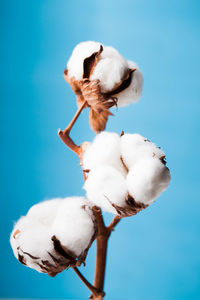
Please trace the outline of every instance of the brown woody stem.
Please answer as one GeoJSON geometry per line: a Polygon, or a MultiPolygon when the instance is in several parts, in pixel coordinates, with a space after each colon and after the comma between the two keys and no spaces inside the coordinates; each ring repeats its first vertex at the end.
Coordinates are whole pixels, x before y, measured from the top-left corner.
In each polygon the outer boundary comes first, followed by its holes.
{"type": "MultiPolygon", "coordinates": [[[[90,299],[97,300],[102,300],[105,295],[103,291],[105,275],[106,260],[107,254],[107,246],[109,237],[115,226],[117,225],[121,218],[116,215],[107,228],[105,225],[102,214],[100,208],[94,206],[93,209],[97,224],[97,236],[96,241],[97,245],[96,256],[96,266],[95,271],[94,286],[90,284],[87,280],[77,268],[78,267],[72,267],[75,272],[79,277],[82,281],[92,293],[90,299]]],[[[87,104],[86,100],[82,105],[77,111],[75,115],[70,123],[63,131],[59,130],[58,135],[62,140],[71,150],[77,154],[80,159],[82,154],[82,147],[76,145],[69,135],[72,128],[80,114],[84,108],[87,104]]],[[[85,174],[83,171],[84,181],[87,179],[85,174]]]]}
{"type": "Polygon", "coordinates": [[[101,296],[102,293],[100,292],[91,284],[90,283],[83,275],[78,269],[77,267],[72,267],[75,272],[81,280],[93,294],[94,296],[95,294],[95,297],[101,296]]]}
{"type": "Polygon", "coordinates": [[[84,108],[86,106],[87,102],[88,101],[84,101],[83,103],[78,109],[73,118],[67,127],[64,131],[68,131],[69,134],[71,130],[76,121],[84,108]]]}
{"type": "MultiPolygon", "coordinates": [[[[94,285],[97,290],[103,291],[105,274],[107,250],[108,239],[110,235],[110,230],[105,226],[104,222],[100,208],[98,208],[94,206],[93,209],[94,214],[97,222],[97,227],[98,229],[96,241],[97,245],[96,256],[96,265],[95,272],[94,285]]],[[[98,295],[97,297],[93,294],[91,297],[91,299],[99,300],[103,299],[103,295],[101,296],[98,295]]]]}
{"type": "Polygon", "coordinates": [[[76,113],[73,118],[69,124],[63,131],[61,130],[58,131],[58,134],[62,141],[74,152],[80,157],[82,151],[81,147],[76,145],[72,139],[71,139],[69,135],[73,126],[84,108],[86,106],[87,102],[85,100],[83,103],[78,109],[76,113]]]}
{"type": "Polygon", "coordinates": [[[111,231],[110,232],[114,230],[115,226],[118,224],[121,219],[121,217],[117,216],[115,216],[107,228],[111,231]]]}

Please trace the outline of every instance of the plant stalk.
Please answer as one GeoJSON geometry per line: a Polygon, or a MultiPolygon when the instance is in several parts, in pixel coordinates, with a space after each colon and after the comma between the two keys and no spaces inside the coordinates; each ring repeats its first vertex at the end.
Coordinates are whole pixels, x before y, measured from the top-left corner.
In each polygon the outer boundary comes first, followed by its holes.
{"type": "MultiPolygon", "coordinates": [[[[97,300],[101,300],[104,298],[105,294],[103,291],[105,276],[106,261],[107,255],[107,250],[108,240],[111,233],[120,220],[119,216],[114,217],[112,221],[108,227],[105,226],[102,214],[100,208],[94,206],[93,211],[96,218],[97,226],[96,250],[96,262],[94,282],[94,286],[89,283],[89,282],[75,266],[73,269],[78,276],[86,286],[92,293],[89,299],[97,300]]],[[[77,111],[75,115],[70,123],[63,131],[59,130],[58,135],[62,140],[71,150],[77,154],[80,159],[83,151],[81,146],[77,146],[74,142],[69,135],[72,128],[85,106],[86,106],[87,102],[85,101],[82,105],[77,111]]],[[[84,177],[84,181],[87,179],[85,173],[83,172],[84,177]]]]}

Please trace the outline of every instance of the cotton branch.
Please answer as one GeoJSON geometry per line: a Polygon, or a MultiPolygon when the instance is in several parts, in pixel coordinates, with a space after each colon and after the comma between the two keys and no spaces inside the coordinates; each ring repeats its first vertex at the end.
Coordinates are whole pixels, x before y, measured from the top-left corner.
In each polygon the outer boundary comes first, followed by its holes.
{"type": "Polygon", "coordinates": [[[108,228],[110,232],[114,230],[115,226],[118,224],[121,219],[121,217],[117,216],[115,216],[107,228],[107,230],[108,228]]]}
{"type": "MultiPolygon", "coordinates": [[[[90,284],[87,280],[75,266],[73,269],[78,276],[86,286],[92,293],[89,299],[97,300],[101,300],[106,295],[103,291],[105,275],[106,260],[107,254],[107,246],[109,237],[114,228],[118,223],[120,221],[120,217],[116,216],[112,221],[108,227],[105,226],[102,214],[100,208],[93,206],[93,212],[95,216],[97,224],[97,236],[96,241],[97,245],[96,266],[95,271],[94,286],[90,284]]],[[[83,151],[81,146],[77,146],[74,142],[69,135],[72,128],[85,106],[86,106],[87,102],[85,101],[82,105],[77,111],[75,115],[69,125],[62,131],[61,130],[58,132],[59,136],[62,140],[71,150],[77,154],[80,159],[83,151]]],[[[84,176],[84,180],[86,180],[86,176],[84,176]]]]}

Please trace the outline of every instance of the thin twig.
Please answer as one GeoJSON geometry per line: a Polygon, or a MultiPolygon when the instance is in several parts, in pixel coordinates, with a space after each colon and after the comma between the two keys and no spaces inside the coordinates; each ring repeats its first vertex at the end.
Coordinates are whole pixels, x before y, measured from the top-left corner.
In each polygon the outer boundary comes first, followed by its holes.
{"type": "Polygon", "coordinates": [[[118,224],[121,219],[121,217],[117,216],[116,215],[108,226],[107,229],[109,229],[110,232],[114,230],[115,226],[118,224]]]}
{"type": "Polygon", "coordinates": [[[95,296],[99,296],[103,294],[100,292],[91,284],[90,283],[83,275],[78,269],[77,267],[72,267],[72,268],[81,280],[88,288],[95,296]]]}
{"type": "Polygon", "coordinates": [[[73,126],[84,108],[86,106],[87,102],[85,100],[83,103],[77,111],[73,118],[69,124],[63,131],[61,130],[58,131],[58,134],[62,141],[74,152],[80,157],[82,153],[82,149],[81,147],[76,145],[72,139],[71,139],[69,135],[73,126]]]}
{"type": "Polygon", "coordinates": [[[64,132],[68,132],[68,134],[69,134],[73,126],[78,118],[82,111],[85,107],[87,103],[87,101],[84,101],[83,103],[78,109],[73,118],[69,124],[65,129],[64,132]]]}
{"type": "Polygon", "coordinates": [[[80,156],[82,152],[82,150],[80,146],[77,146],[67,133],[64,133],[64,131],[61,131],[59,128],[58,134],[61,139],[66,145],[69,148],[80,157],[80,156]]]}

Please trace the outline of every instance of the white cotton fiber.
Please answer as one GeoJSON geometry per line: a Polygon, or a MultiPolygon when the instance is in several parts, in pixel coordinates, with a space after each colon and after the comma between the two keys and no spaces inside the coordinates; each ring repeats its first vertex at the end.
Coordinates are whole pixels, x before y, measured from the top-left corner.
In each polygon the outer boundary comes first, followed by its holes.
{"type": "Polygon", "coordinates": [[[94,235],[95,231],[92,212],[84,203],[85,199],[81,197],[75,197],[77,198],[72,197],[63,202],[58,211],[56,217],[52,226],[52,229],[56,237],[60,240],[61,244],[69,250],[75,253],[77,257],[80,256],[89,245],[91,241],[91,237],[94,235]]]}
{"type": "Polygon", "coordinates": [[[97,79],[101,81],[100,82],[101,92],[105,93],[113,90],[120,82],[123,79],[127,72],[128,68],[128,64],[126,60],[121,56],[117,50],[111,47],[108,47],[104,46],[103,50],[100,56],[100,59],[97,64],[91,76],[91,80],[97,79]]]}
{"type": "Polygon", "coordinates": [[[81,80],[83,77],[83,63],[85,59],[85,58],[89,57],[94,53],[99,51],[102,44],[97,42],[91,41],[85,41],[87,42],[82,42],[77,45],[74,49],[70,58],[67,64],[68,74],[69,77],[73,77],[77,80],[81,80]]]}
{"type": "Polygon", "coordinates": [[[158,147],[153,143],[149,141],[144,137],[138,134],[126,134],[121,137],[120,145],[121,149],[121,153],[123,160],[127,166],[129,168],[130,168],[136,164],[139,160],[149,157],[150,158],[155,156],[161,159],[165,157],[165,153],[158,147]]]}
{"type": "Polygon", "coordinates": [[[110,166],[104,165],[90,171],[87,179],[84,185],[84,189],[86,190],[88,200],[92,202],[95,205],[105,210],[114,214],[117,214],[116,209],[112,206],[112,202],[113,203],[119,206],[124,206],[127,193],[127,187],[125,178],[114,168],[110,166]]]}
{"type": "Polygon", "coordinates": [[[119,93],[113,96],[116,97],[117,97],[118,101],[117,103],[118,107],[120,107],[128,105],[133,102],[137,102],[141,96],[143,83],[143,77],[142,73],[138,67],[134,62],[130,61],[128,61],[128,67],[131,69],[136,69],[132,74],[131,83],[126,89],[119,93]]]}
{"type": "Polygon", "coordinates": [[[38,264],[42,264],[41,261],[43,260],[47,260],[51,263],[54,264],[52,259],[47,252],[53,252],[53,244],[51,240],[52,235],[51,230],[37,221],[37,220],[31,217],[22,217],[16,224],[11,234],[10,241],[12,248],[16,258],[19,259],[19,256],[23,256],[24,262],[27,266],[36,270],[39,272],[42,272],[42,270],[38,264]]]}
{"type": "Polygon", "coordinates": [[[84,260],[88,249],[94,238],[96,227],[92,210],[88,201],[82,197],[74,197],[62,199],[59,198],[46,201],[33,206],[28,212],[26,216],[22,217],[15,225],[10,237],[10,241],[14,254],[19,261],[29,267],[41,272],[47,273],[51,276],[54,276],[66,268],[77,259],[84,260]],[[60,244],[65,254],[54,247],[53,237],[56,237],[56,242],[60,244]]]}
{"type": "Polygon", "coordinates": [[[82,164],[83,162],[83,168],[89,170],[90,170],[99,166],[104,165],[102,164],[107,165],[115,167],[121,174],[125,175],[126,173],[120,158],[121,154],[120,149],[120,138],[118,134],[109,132],[102,132],[96,136],[92,144],[88,147],[83,155],[82,164]]]}
{"type": "Polygon", "coordinates": [[[35,218],[40,222],[45,225],[50,226],[55,218],[57,211],[63,200],[64,199],[58,198],[53,199],[44,201],[32,206],[29,210],[27,214],[27,215],[35,218]]]}
{"type": "Polygon", "coordinates": [[[137,162],[130,170],[127,176],[127,185],[129,194],[133,197],[135,201],[149,205],[158,197],[159,197],[162,192],[167,189],[170,181],[170,174],[169,169],[156,157],[151,158],[145,158],[137,162]]]}

